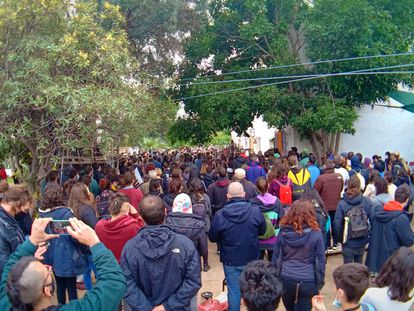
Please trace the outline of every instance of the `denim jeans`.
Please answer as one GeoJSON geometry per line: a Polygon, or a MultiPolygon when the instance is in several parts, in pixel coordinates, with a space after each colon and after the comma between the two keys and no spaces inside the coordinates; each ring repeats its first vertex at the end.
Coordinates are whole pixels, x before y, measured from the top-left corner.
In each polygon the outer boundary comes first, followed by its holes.
{"type": "Polygon", "coordinates": [[[91,273],[93,269],[95,276],[95,278],[97,278],[97,274],[95,265],[94,264],[92,259],[92,255],[91,254],[89,255],[84,255],[85,259],[85,266],[83,275],[84,277],[84,281],[85,287],[87,290],[91,290],[93,286],[92,284],[92,280],[91,273]]]}
{"type": "Polygon", "coordinates": [[[312,297],[318,294],[318,290],[315,283],[308,283],[300,282],[300,283],[287,280],[283,280],[284,291],[282,296],[282,300],[285,307],[287,311],[309,311],[312,309],[312,305],[311,301],[312,297]]]}
{"type": "Polygon", "coordinates": [[[352,248],[344,247],[343,245],[342,252],[343,256],[344,264],[351,263],[362,263],[363,261],[363,257],[365,249],[365,246],[358,248],[352,248]]]}
{"type": "Polygon", "coordinates": [[[228,288],[228,307],[229,305],[228,311],[240,311],[241,294],[240,290],[240,286],[239,282],[240,276],[245,267],[246,266],[232,266],[224,265],[224,273],[228,288]]]}

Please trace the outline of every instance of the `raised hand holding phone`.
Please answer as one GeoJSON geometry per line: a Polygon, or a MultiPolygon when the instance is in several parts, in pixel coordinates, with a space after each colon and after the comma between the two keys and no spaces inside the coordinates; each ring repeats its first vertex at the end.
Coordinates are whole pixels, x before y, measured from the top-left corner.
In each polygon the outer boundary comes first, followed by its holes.
{"type": "Polygon", "coordinates": [[[82,221],[75,218],[70,218],[69,221],[71,226],[66,228],[68,229],[67,230],[70,235],[81,243],[90,247],[92,247],[100,242],[100,241],[94,230],[83,222],[82,221]]]}

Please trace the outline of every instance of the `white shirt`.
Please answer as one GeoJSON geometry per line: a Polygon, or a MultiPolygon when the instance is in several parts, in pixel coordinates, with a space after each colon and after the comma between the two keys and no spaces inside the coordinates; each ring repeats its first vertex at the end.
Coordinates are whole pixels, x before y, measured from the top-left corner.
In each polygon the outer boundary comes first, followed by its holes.
{"type": "Polygon", "coordinates": [[[343,180],[343,189],[341,193],[341,197],[343,196],[345,188],[346,188],[349,178],[350,178],[349,175],[348,171],[346,169],[342,167],[338,168],[336,168],[335,167],[334,172],[337,173],[341,175],[343,180]]]}
{"type": "Polygon", "coordinates": [[[391,200],[395,200],[395,192],[397,188],[398,187],[394,184],[392,183],[388,185],[388,193],[391,197],[391,200]]]}
{"type": "MultiPolygon", "coordinates": [[[[407,302],[403,302],[392,300],[388,294],[388,286],[383,288],[368,288],[364,295],[361,299],[361,302],[369,303],[375,307],[377,311],[405,311],[414,310],[412,309],[414,302],[414,297],[407,302]]],[[[411,292],[411,296],[413,296],[414,290],[411,292]]]]}

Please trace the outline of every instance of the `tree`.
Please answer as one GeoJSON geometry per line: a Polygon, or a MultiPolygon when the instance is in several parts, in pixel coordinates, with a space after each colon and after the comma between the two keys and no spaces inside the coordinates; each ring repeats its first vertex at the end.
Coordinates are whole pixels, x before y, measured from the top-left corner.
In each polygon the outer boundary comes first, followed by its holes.
{"type": "Polygon", "coordinates": [[[199,31],[200,27],[207,17],[206,12],[206,0],[171,0],[165,1],[143,0],[110,0],[112,3],[120,5],[125,15],[126,21],[125,28],[132,43],[133,47],[133,53],[137,58],[143,70],[159,78],[170,78],[177,69],[179,63],[182,56],[182,45],[183,39],[189,36],[194,32],[199,31]]]}
{"type": "Polygon", "coordinates": [[[385,97],[390,90],[395,89],[398,83],[407,81],[407,75],[347,76],[289,82],[288,79],[247,81],[242,79],[309,74],[334,73],[399,64],[405,61],[413,60],[413,56],[394,58],[374,58],[349,62],[338,62],[263,70],[247,71],[253,69],[264,69],[274,66],[327,59],[407,52],[412,44],[412,34],[408,27],[414,19],[408,12],[413,12],[413,8],[404,0],[403,6],[407,11],[393,8],[390,1],[347,0],[343,1],[327,0],[313,1],[313,6],[302,0],[288,1],[250,0],[242,1],[230,0],[226,1],[212,1],[209,10],[212,21],[205,26],[203,31],[189,38],[186,47],[185,67],[179,95],[184,101],[187,116],[179,121],[171,130],[172,135],[179,135],[180,139],[199,140],[201,130],[208,136],[227,127],[240,133],[248,128],[255,116],[262,114],[270,124],[280,129],[289,125],[295,127],[304,138],[310,139],[315,153],[321,156],[322,152],[338,150],[340,132],[350,133],[354,131],[352,124],[357,117],[355,108],[385,97]],[[226,93],[219,93],[234,88],[249,88],[249,90],[226,93]],[[219,94],[203,97],[190,97],[214,92],[219,94]],[[262,87],[272,82],[282,82],[278,85],[262,87]],[[224,83],[233,79],[238,79],[237,83],[224,83]],[[228,72],[240,72],[236,74],[219,75],[228,72]],[[212,84],[197,84],[204,81],[212,84]],[[404,23],[400,18],[407,18],[404,23]]]}
{"type": "MultiPolygon", "coordinates": [[[[134,58],[130,55],[127,35],[124,30],[125,22],[123,15],[118,7],[106,3],[99,13],[95,5],[87,1],[79,2],[74,6],[67,1],[55,0],[24,0],[20,1],[4,0],[0,9],[0,130],[5,140],[22,143],[31,153],[31,180],[42,177],[61,156],[66,151],[78,149],[90,150],[98,147],[104,152],[120,145],[127,133],[133,142],[146,134],[154,132],[154,121],[146,117],[151,106],[155,101],[145,85],[140,82],[138,67],[134,58]]],[[[166,107],[173,107],[173,103],[165,102],[166,107]]]]}

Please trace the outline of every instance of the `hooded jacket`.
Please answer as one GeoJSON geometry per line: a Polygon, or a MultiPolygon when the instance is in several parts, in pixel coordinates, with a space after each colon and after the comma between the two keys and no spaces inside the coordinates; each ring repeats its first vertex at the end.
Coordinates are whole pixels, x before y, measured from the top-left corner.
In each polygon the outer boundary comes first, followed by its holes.
{"type": "Polygon", "coordinates": [[[10,256],[14,251],[15,251],[18,245],[24,242],[24,235],[17,222],[14,217],[10,216],[0,205],[0,276],[10,256]]]}
{"type": "Polygon", "coordinates": [[[324,239],[321,231],[315,231],[309,228],[304,229],[302,234],[295,232],[291,226],[283,226],[278,236],[278,240],[275,246],[272,261],[272,263],[276,265],[277,271],[280,271],[280,275],[283,280],[287,280],[297,282],[315,283],[322,286],[325,275],[325,250],[324,239]]]}
{"type": "MultiPolygon", "coordinates": [[[[83,273],[85,263],[80,244],[69,235],[60,235],[59,238],[50,240],[50,245],[44,255],[45,260],[44,261],[47,265],[53,266],[54,275],[61,277],[73,277],[83,273]]],[[[68,220],[74,216],[72,210],[67,207],[61,206],[54,209],[45,211],[39,210],[39,218],[53,218],[53,220],[68,220]]],[[[51,233],[49,228],[46,233],[51,233]]]]}
{"type": "MultiPolygon", "coordinates": [[[[274,228],[278,231],[280,219],[284,216],[284,212],[283,205],[277,197],[267,193],[264,195],[260,195],[249,201],[253,204],[258,205],[262,214],[267,214],[274,228]],[[274,218],[269,216],[276,216],[274,218]]],[[[277,240],[276,235],[267,239],[259,239],[259,248],[264,249],[273,250],[275,244],[277,240]]]]}
{"type": "Polygon", "coordinates": [[[264,169],[258,162],[254,161],[249,161],[246,168],[246,179],[251,182],[251,183],[256,184],[257,179],[260,177],[266,176],[266,173],[264,169]]]}
{"type": "Polygon", "coordinates": [[[165,221],[165,224],[169,226],[175,233],[181,234],[189,238],[194,244],[198,251],[201,256],[206,256],[208,252],[207,247],[207,236],[205,232],[205,222],[200,216],[193,214],[177,212],[167,214],[165,221]]]}
{"type": "Polygon", "coordinates": [[[220,260],[224,265],[235,266],[243,266],[252,261],[258,259],[259,253],[258,236],[266,233],[266,222],[258,206],[250,203],[244,198],[232,198],[223,208],[217,212],[213,219],[209,234],[210,241],[220,243],[220,260]]]}
{"type": "Polygon", "coordinates": [[[371,198],[372,204],[373,202],[373,207],[374,211],[375,211],[383,210],[384,205],[391,200],[391,196],[390,195],[386,193],[381,193],[383,194],[376,195],[375,197],[371,198]]]}
{"type": "MultiPolygon", "coordinates": [[[[360,194],[355,197],[351,198],[345,192],[343,199],[339,202],[338,207],[335,214],[334,223],[335,228],[338,235],[337,238],[338,241],[343,241],[344,219],[351,208],[358,205],[362,206],[366,213],[369,219],[369,223],[372,224],[374,216],[374,212],[373,205],[370,199],[360,194]]],[[[345,246],[349,248],[359,248],[364,246],[369,242],[369,238],[367,235],[366,237],[347,239],[345,246]]]]}
{"type": "MultiPolygon", "coordinates": [[[[279,198],[280,198],[280,185],[276,182],[279,181],[281,184],[286,185],[287,185],[288,181],[289,180],[287,176],[283,176],[283,177],[277,179],[277,181],[276,180],[272,180],[269,187],[269,193],[279,198]]],[[[290,186],[293,193],[293,185],[291,181],[290,180],[290,186]]]]}
{"type": "Polygon", "coordinates": [[[136,219],[128,215],[125,215],[113,220],[109,218],[105,219],[101,219],[96,225],[95,230],[100,240],[106,247],[112,251],[114,255],[118,262],[120,262],[122,250],[127,242],[135,236],[138,232],[144,225],[143,223],[136,219]]]}
{"type": "Polygon", "coordinates": [[[248,200],[255,198],[259,193],[255,185],[249,181],[245,179],[240,180],[238,181],[242,184],[245,194],[245,198],[248,200]]]}
{"type": "Polygon", "coordinates": [[[168,213],[172,212],[172,208],[174,200],[176,196],[175,194],[168,194],[164,196],[163,199],[167,213],[168,213]]]}
{"type": "Polygon", "coordinates": [[[227,178],[221,177],[220,177],[218,181],[209,186],[207,193],[210,198],[212,210],[213,214],[214,214],[219,210],[226,204],[227,200],[227,192],[230,182],[227,178]]]}
{"type": "Polygon", "coordinates": [[[232,164],[233,170],[240,168],[242,168],[243,165],[247,164],[248,160],[248,158],[245,154],[241,154],[235,159],[234,159],[232,164]]]}
{"type": "Polygon", "coordinates": [[[191,299],[196,295],[201,286],[201,272],[199,255],[192,241],[186,237],[175,232],[165,225],[146,226],[132,239],[125,246],[121,258],[121,266],[127,281],[127,290],[124,298],[132,310],[149,311],[161,303],[167,311],[189,311],[191,299]]]}
{"type": "Polygon", "coordinates": [[[411,247],[414,243],[414,234],[411,228],[408,217],[404,214],[403,209],[400,203],[395,201],[390,201],[384,205],[384,209],[376,209],[372,226],[366,263],[371,272],[379,272],[386,261],[392,254],[402,246],[411,247]]]}
{"type": "Polygon", "coordinates": [[[314,187],[320,195],[328,211],[335,211],[341,198],[341,193],[343,189],[343,185],[344,183],[341,175],[334,172],[334,168],[329,169],[325,169],[324,174],[320,175],[315,182],[314,187]]]}

